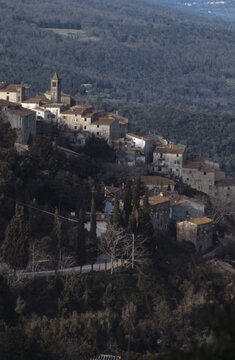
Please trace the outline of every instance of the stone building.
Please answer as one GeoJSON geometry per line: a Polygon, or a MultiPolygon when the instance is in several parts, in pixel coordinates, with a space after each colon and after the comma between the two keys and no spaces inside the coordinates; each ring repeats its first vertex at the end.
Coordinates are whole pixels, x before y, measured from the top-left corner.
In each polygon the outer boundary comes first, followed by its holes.
{"type": "Polygon", "coordinates": [[[0,99],[12,102],[18,103],[20,104],[21,103],[30,97],[30,88],[28,85],[22,84],[9,84],[5,82],[0,82],[0,99]]]}
{"type": "Polygon", "coordinates": [[[126,136],[126,138],[130,140],[130,147],[135,149],[138,150],[143,150],[143,151],[145,158],[145,162],[148,163],[152,162],[153,152],[153,140],[149,139],[149,138],[131,133],[127,133],[126,136]]]}
{"type": "Polygon", "coordinates": [[[187,184],[193,188],[211,195],[214,193],[214,187],[216,182],[225,179],[225,173],[219,169],[219,164],[213,163],[201,158],[193,158],[195,159],[190,159],[185,162],[182,169],[182,175],[181,177],[183,182],[187,184]]]}
{"type": "Polygon", "coordinates": [[[187,241],[191,242],[195,245],[196,251],[203,253],[212,247],[213,243],[213,220],[209,218],[205,217],[200,217],[198,218],[194,218],[177,223],[177,241],[181,242],[183,241],[187,241]]]}
{"type": "Polygon", "coordinates": [[[50,81],[51,85],[51,89],[44,94],[47,99],[54,103],[62,103],[70,106],[71,105],[71,101],[72,99],[70,95],[66,94],[62,91],[62,81],[61,79],[55,71],[55,73],[53,77],[52,77],[50,81]]]}
{"type": "Polygon", "coordinates": [[[105,139],[108,141],[118,138],[123,134],[125,134],[125,128],[127,131],[128,120],[124,118],[114,114],[106,112],[102,110],[94,110],[92,106],[88,104],[81,104],[73,107],[61,113],[61,122],[68,128],[74,131],[83,131],[105,139]]]}
{"type": "Polygon", "coordinates": [[[29,139],[30,135],[35,136],[36,134],[36,115],[35,111],[28,109],[24,108],[20,105],[16,103],[9,102],[4,100],[0,100],[0,110],[3,112],[10,123],[12,128],[16,130],[17,138],[16,142],[23,144],[27,144],[29,139]]]}
{"type": "Polygon", "coordinates": [[[186,153],[185,152],[186,148],[182,145],[177,145],[170,143],[169,143],[165,145],[159,144],[156,146],[153,152],[153,162],[152,167],[151,165],[153,171],[168,175],[173,174],[178,177],[182,176],[181,175],[181,171],[185,158],[186,153]]]}
{"type": "MultiPolygon", "coordinates": [[[[169,229],[170,217],[170,200],[161,194],[159,195],[150,196],[149,199],[149,203],[151,214],[151,218],[152,224],[154,228],[162,231],[166,231],[169,229]]],[[[142,205],[142,199],[139,204],[142,205]]]]}
{"type": "Polygon", "coordinates": [[[141,176],[141,182],[147,187],[149,191],[159,192],[166,191],[174,191],[175,183],[174,181],[165,177],[159,176],[141,176]]]}
{"type": "Polygon", "coordinates": [[[223,199],[228,203],[231,202],[235,202],[235,180],[233,179],[222,179],[215,182],[214,193],[213,195],[218,198],[223,199]]]}
{"type": "Polygon", "coordinates": [[[205,214],[205,204],[203,203],[199,200],[192,198],[188,198],[185,196],[177,196],[179,197],[174,196],[176,197],[170,199],[170,219],[177,223],[178,222],[190,219],[191,218],[203,217],[205,214]]]}

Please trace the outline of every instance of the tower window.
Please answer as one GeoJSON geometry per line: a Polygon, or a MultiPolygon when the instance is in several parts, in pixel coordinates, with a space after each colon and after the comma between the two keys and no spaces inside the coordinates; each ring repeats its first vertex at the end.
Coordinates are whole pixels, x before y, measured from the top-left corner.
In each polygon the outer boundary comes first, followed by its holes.
{"type": "Polygon", "coordinates": [[[54,87],[58,86],[57,85],[57,84],[54,80],[52,83],[53,88],[54,87]]]}

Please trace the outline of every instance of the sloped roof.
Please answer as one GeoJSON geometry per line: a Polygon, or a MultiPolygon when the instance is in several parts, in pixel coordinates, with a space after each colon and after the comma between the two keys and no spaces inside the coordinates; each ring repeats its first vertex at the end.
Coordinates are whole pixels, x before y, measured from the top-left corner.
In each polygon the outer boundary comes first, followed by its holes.
{"type": "Polygon", "coordinates": [[[176,183],[172,180],[161,176],[141,176],[141,181],[146,185],[173,185],[176,183]]]}
{"type": "Polygon", "coordinates": [[[51,79],[52,80],[59,80],[60,78],[59,79],[58,75],[56,71],[51,79]]]}
{"type": "Polygon", "coordinates": [[[200,225],[207,224],[213,222],[213,219],[206,217],[197,217],[199,218],[194,218],[187,220],[189,222],[196,225],[200,225]]]}
{"type": "Polygon", "coordinates": [[[235,179],[222,179],[216,182],[216,186],[223,187],[235,186],[235,179]]]}

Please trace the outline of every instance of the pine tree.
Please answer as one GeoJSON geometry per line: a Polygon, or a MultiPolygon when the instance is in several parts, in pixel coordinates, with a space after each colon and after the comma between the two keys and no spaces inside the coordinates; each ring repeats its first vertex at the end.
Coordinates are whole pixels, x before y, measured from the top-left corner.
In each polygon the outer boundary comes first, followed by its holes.
{"type": "Polygon", "coordinates": [[[17,269],[25,268],[27,264],[28,260],[29,252],[29,225],[28,221],[24,215],[24,211],[23,207],[17,204],[15,211],[15,215],[10,222],[6,229],[4,241],[2,247],[2,255],[5,262],[11,267],[16,270],[17,269]]]}
{"type": "Polygon", "coordinates": [[[53,233],[53,237],[55,240],[55,242],[59,256],[59,261],[62,261],[62,248],[63,244],[62,233],[62,224],[59,216],[59,212],[57,208],[56,208],[54,216],[53,233]]]}
{"type": "Polygon", "coordinates": [[[86,262],[86,249],[85,236],[86,236],[84,224],[84,213],[82,209],[81,209],[79,213],[78,223],[77,230],[77,241],[75,245],[75,251],[78,264],[80,266],[80,270],[82,267],[86,262]]]}
{"type": "Polygon", "coordinates": [[[114,210],[112,218],[112,224],[116,226],[119,226],[120,224],[121,219],[120,215],[119,202],[117,195],[115,195],[114,206],[114,210]]]}
{"type": "Polygon", "coordinates": [[[126,183],[125,189],[124,200],[124,217],[123,215],[125,222],[126,227],[128,225],[129,217],[131,213],[132,209],[132,199],[131,184],[132,186],[131,180],[128,179],[126,183]]]}

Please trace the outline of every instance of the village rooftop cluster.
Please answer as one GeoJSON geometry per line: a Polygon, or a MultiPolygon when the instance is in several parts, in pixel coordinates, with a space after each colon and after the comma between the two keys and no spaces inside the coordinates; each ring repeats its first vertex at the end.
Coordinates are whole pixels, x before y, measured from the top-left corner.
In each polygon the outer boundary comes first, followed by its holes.
{"type": "MultiPolygon", "coordinates": [[[[115,151],[117,164],[122,164],[130,166],[141,164],[147,168],[150,175],[140,177],[142,181],[149,191],[149,201],[153,227],[162,231],[168,230],[172,220],[177,224],[177,239],[180,241],[184,240],[193,242],[197,250],[204,252],[212,247],[213,220],[205,216],[205,205],[197,200],[178,195],[175,191],[176,181],[181,181],[196,190],[228,203],[235,200],[235,180],[227,178],[225,173],[220,170],[219,164],[212,161],[188,155],[186,146],[168,141],[159,135],[146,133],[142,134],[135,134],[128,131],[128,119],[116,114],[94,109],[92,105],[86,104],[72,104],[72,97],[62,92],[62,81],[56,72],[50,81],[52,87],[42,95],[31,96],[30,87],[26,85],[9,84],[0,81],[0,109],[17,133],[16,147],[21,149],[27,146],[29,139],[37,134],[45,133],[45,129],[50,129],[46,125],[52,124],[60,129],[71,144],[85,145],[86,139],[92,135],[105,139],[115,151]]],[[[121,208],[121,189],[112,187],[106,185],[105,190],[106,199],[105,214],[112,215],[115,194],[119,194],[121,208]]],[[[107,216],[101,216],[97,215],[97,225],[100,221],[100,234],[106,229],[107,221],[107,216]]],[[[62,148],[68,154],[73,154],[70,149],[62,148]]]]}

